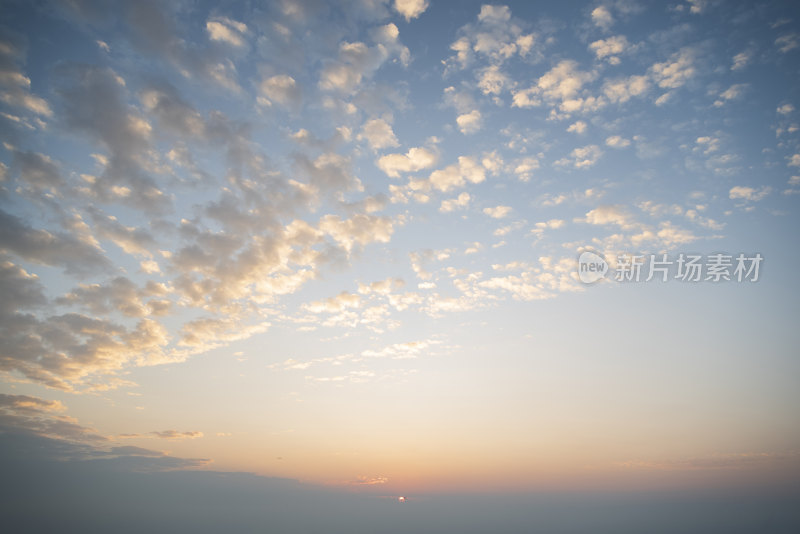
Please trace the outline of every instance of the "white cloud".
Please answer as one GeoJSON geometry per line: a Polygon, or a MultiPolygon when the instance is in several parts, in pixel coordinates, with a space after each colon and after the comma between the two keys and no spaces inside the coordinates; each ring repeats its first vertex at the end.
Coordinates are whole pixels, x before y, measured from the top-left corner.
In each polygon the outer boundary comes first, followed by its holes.
{"type": "Polygon", "coordinates": [[[444,213],[448,213],[454,211],[459,208],[464,208],[468,206],[470,202],[471,198],[469,194],[465,192],[462,192],[455,198],[442,201],[439,211],[444,213]]]}
{"type": "Polygon", "coordinates": [[[437,154],[429,149],[421,147],[415,147],[410,149],[406,154],[390,154],[383,156],[378,160],[377,164],[380,169],[389,176],[395,178],[399,177],[401,173],[407,173],[416,172],[431,167],[436,164],[438,159],[437,154]]]}
{"type": "Polygon", "coordinates": [[[586,222],[595,225],[603,225],[614,224],[626,228],[630,227],[632,223],[631,217],[622,206],[614,205],[602,205],[586,213],[585,218],[580,222],[586,222]]]}
{"type": "Polygon", "coordinates": [[[619,55],[625,52],[628,48],[629,44],[625,36],[620,35],[605,39],[594,41],[589,45],[589,49],[593,51],[598,59],[604,59],[614,66],[620,63],[619,55]]]}
{"type": "Polygon", "coordinates": [[[245,45],[244,35],[247,33],[247,26],[243,23],[232,20],[226,17],[216,17],[206,22],[206,29],[211,40],[227,43],[236,47],[241,47],[245,45]]]}
{"type": "Polygon", "coordinates": [[[537,40],[536,35],[532,33],[523,33],[522,24],[512,18],[511,11],[507,6],[489,5],[482,5],[475,24],[467,24],[459,30],[460,37],[449,46],[456,54],[446,60],[447,69],[455,67],[464,68],[472,62],[475,57],[485,60],[494,65],[499,65],[516,55],[526,57],[530,54],[537,40]]]}
{"type": "Polygon", "coordinates": [[[647,76],[642,76],[634,75],[627,78],[620,78],[608,81],[603,84],[603,94],[612,102],[626,102],[635,96],[640,96],[646,93],[650,87],[650,81],[647,76]]]}
{"type": "Polygon", "coordinates": [[[579,111],[583,109],[595,109],[603,104],[595,97],[581,97],[580,92],[584,85],[596,77],[596,72],[579,71],[577,62],[570,60],[563,60],[539,78],[535,86],[513,92],[512,106],[524,108],[541,105],[542,101],[547,101],[553,105],[558,105],[561,110],[568,113],[579,111]]]}
{"type": "Polygon", "coordinates": [[[708,6],[708,0],[686,0],[690,5],[690,13],[695,14],[701,14],[708,6]]]}
{"type": "Polygon", "coordinates": [[[631,144],[630,140],[624,138],[618,135],[607,137],[604,143],[608,146],[614,148],[625,148],[631,144]]]}
{"type": "Polygon", "coordinates": [[[576,168],[585,168],[593,166],[599,159],[603,155],[603,151],[596,145],[590,145],[583,147],[579,147],[572,150],[569,158],[563,158],[557,161],[553,164],[560,166],[572,165],[576,168]]]}
{"type": "Polygon", "coordinates": [[[398,146],[399,144],[390,124],[383,119],[377,118],[368,121],[364,124],[358,137],[359,140],[365,139],[373,150],[377,150],[385,148],[398,146]]]}
{"type": "Polygon", "coordinates": [[[785,104],[778,107],[777,110],[778,113],[784,115],[788,115],[792,113],[795,109],[795,107],[791,104],[785,104]]]}
{"type": "Polygon", "coordinates": [[[784,35],[775,40],[775,44],[779,47],[780,52],[786,53],[800,46],[800,36],[795,33],[784,35]]]}
{"type": "Polygon", "coordinates": [[[575,133],[580,134],[585,133],[587,129],[587,124],[583,121],[577,121],[572,124],[567,128],[567,132],[575,133]]]}
{"type": "Polygon", "coordinates": [[[297,108],[302,104],[302,96],[299,88],[294,78],[287,75],[276,75],[264,80],[260,86],[261,93],[268,99],[266,102],[260,98],[259,103],[270,105],[272,101],[286,107],[297,108]]]}
{"type": "Polygon", "coordinates": [[[749,50],[736,54],[733,58],[733,63],[730,70],[740,70],[749,64],[753,56],[753,52],[749,50]]]}
{"type": "Polygon", "coordinates": [[[767,186],[764,186],[758,189],[745,186],[735,186],[729,190],[729,198],[733,200],[741,199],[746,201],[753,202],[759,201],[766,197],[771,192],[771,188],[767,186]]]}
{"type": "Polygon", "coordinates": [[[526,157],[515,162],[513,169],[514,174],[516,174],[519,180],[525,182],[529,181],[533,175],[533,171],[539,168],[540,166],[538,159],[534,157],[526,157]]]}
{"type": "Polygon", "coordinates": [[[501,219],[507,217],[511,213],[512,209],[510,206],[505,206],[501,205],[495,207],[487,208],[489,207],[483,209],[483,213],[493,218],[497,219],[501,219]]]}
{"type": "Polygon", "coordinates": [[[602,5],[595,8],[591,13],[591,18],[595,25],[605,30],[609,30],[612,25],[613,25],[614,21],[613,17],[608,7],[602,5]]]}
{"type": "Polygon", "coordinates": [[[484,94],[489,94],[498,95],[502,92],[503,88],[509,84],[510,80],[500,69],[499,65],[491,65],[480,71],[479,76],[478,86],[484,94]]]}
{"type": "Polygon", "coordinates": [[[312,313],[335,313],[343,311],[347,309],[358,308],[361,304],[361,298],[358,294],[353,294],[343,291],[339,295],[304,305],[305,309],[312,313]]]}
{"type": "Polygon", "coordinates": [[[464,134],[469,134],[477,132],[481,127],[481,121],[482,117],[479,110],[473,110],[468,113],[460,115],[457,117],[456,121],[460,131],[464,134]]]}
{"type": "Polygon", "coordinates": [[[688,80],[694,76],[696,72],[695,61],[695,52],[690,48],[684,48],[677,52],[671,55],[668,61],[654,64],[650,68],[651,73],[658,86],[665,89],[676,89],[682,87],[688,80]]]}
{"type": "Polygon", "coordinates": [[[3,67],[0,71],[0,100],[12,107],[23,109],[45,117],[50,117],[54,114],[46,100],[31,93],[30,89],[31,83],[30,79],[22,73],[16,65],[16,59],[22,55],[9,41],[0,41],[0,63],[3,67]]]}
{"type": "Polygon", "coordinates": [[[714,103],[714,107],[720,107],[724,105],[726,101],[734,100],[740,97],[748,86],[748,84],[734,84],[724,91],[720,93],[719,97],[714,103]]]}
{"type": "Polygon", "coordinates": [[[411,19],[419,17],[427,9],[429,4],[428,0],[394,0],[394,9],[406,19],[406,21],[410,21],[411,19]]]}
{"type": "Polygon", "coordinates": [[[429,186],[439,191],[446,192],[454,188],[463,186],[466,182],[473,183],[479,183],[485,180],[485,169],[476,162],[474,158],[466,156],[462,156],[458,158],[458,163],[450,165],[442,169],[434,171],[430,176],[428,180],[429,186]]]}
{"type": "Polygon", "coordinates": [[[346,94],[352,93],[356,87],[360,85],[365,78],[369,78],[384,62],[393,57],[399,59],[402,64],[407,65],[410,60],[410,53],[407,47],[403,46],[398,39],[399,31],[396,25],[390,23],[374,29],[371,33],[377,45],[370,47],[362,42],[342,42],[339,46],[337,59],[329,62],[324,66],[320,73],[319,87],[324,90],[331,90],[346,94]]]}

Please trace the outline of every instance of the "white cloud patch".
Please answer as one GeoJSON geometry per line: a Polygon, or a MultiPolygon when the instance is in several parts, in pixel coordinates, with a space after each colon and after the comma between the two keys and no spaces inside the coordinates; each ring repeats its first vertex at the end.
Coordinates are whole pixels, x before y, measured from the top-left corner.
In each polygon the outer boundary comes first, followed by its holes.
{"type": "Polygon", "coordinates": [[[243,23],[235,21],[226,17],[215,17],[206,22],[206,30],[211,40],[226,43],[236,47],[242,47],[246,44],[245,37],[248,30],[247,26],[243,23]]]}
{"type": "Polygon", "coordinates": [[[4,39],[0,39],[0,100],[11,107],[36,114],[47,118],[52,117],[53,113],[48,103],[45,99],[30,93],[31,80],[19,69],[18,60],[22,55],[21,51],[10,42],[4,39]]]}
{"type": "Polygon", "coordinates": [[[681,87],[687,83],[696,73],[695,58],[696,54],[694,50],[687,47],[671,55],[667,61],[654,64],[650,69],[650,73],[660,88],[667,89],[676,89],[681,87]]]}
{"type": "Polygon", "coordinates": [[[619,56],[627,51],[630,45],[624,35],[619,35],[595,41],[589,45],[589,49],[593,51],[598,59],[607,61],[612,65],[617,65],[621,62],[619,56]]]}
{"type": "Polygon", "coordinates": [[[393,8],[408,21],[412,19],[417,18],[423,13],[425,12],[429,4],[428,0],[394,0],[393,8]]]}
{"type": "Polygon", "coordinates": [[[398,178],[401,173],[411,173],[426,169],[435,165],[438,159],[437,153],[427,148],[421,147],[415,147],[410,149],[406,154],[390,154],[382,156],[377,163],[378,167],[389,176],[393,178],[398,178]]]}
{"type": "Polygon", "coordinates": [[[386,120],[379,118],[375,118],[369,120],[363,125],[357,139],[367,141],[371,149],[376,150],[398,146],[399,143],[390,124],[386,120]]]}
{"type": "Polygon", "coordinates": [[[584,121],[577,121],[571,124],[567,129],[567,132],[579,134],[585,133],[587,129],[587,123],[584,121]]]}
{"type": "Polygon", "coordinates": [[[482,123],[482,116],[479,110],[473,110],[468,113],[463,114],[458,116],[456,120],[459,130],[464,134],[470,134],[475,133],[480,130],[482,123]]]}
{"type": "Polygon", "coordinates": [[[744,200],[750,202],[756,202],[761,200],[767,196],[771,192],[771,188],[768,186],[764,186],[759,188],[755,188],[746,186],[735,186],[729,190],[729,198],[733,200],[744,200]]]}
{"type": "Polygon", "coordinates": [[[608,31],[614,23],[614,19],[608,7],[603,5],[600,5],[592,10],[591,15],[592,20],[595,25],[604,30],[608,31]]]}
{"type": "Polygon", "coordinates": [[[775,44],[778,48],[780,52],[787,53],[799,47],[800,47],[800,36],[796,33],[791,33],[779,37],[775,40],[775,44]]]}
{"type": "Polygon", "coordinates": [[[597,162],[603,154],[602,149],[596,145],[588,145],[584,147],[579,147],[572,150],[569,157],[567,157],[557,160],[554,164],[558,166],[572,166],[579,169],[590,167],[597,163],[597,162]]]}
{"type": "Polygon", "coordinates": [[[624,148],[630,146],[631,143],[629,139],[624,138],[618,135],[614,135],[606,138],[605,143],[608,146],[612,148],[624,148]]]}
{"type": "Polygon", "coordinates": [[[432,188],[442,192],[446,192],[457,187],[461,187],[466,183],[471,183],[476,184],[484,181],[485,177],[485,170],[474,158],[466,156],[462,156],[458,158],[458,163],[450,165],[442,169],[434,171],[430,176],[427,183],[432,188]]]}
{"type": "Polygon", "coordinates": [[[622,78],[606,81],[603,86],[603,92],[609,101],[623,103],[635,97],[644,95],[650,89],[650,81],[647,76],[639,75],[634,75],[627,78],[622,78]]]}
{"type": "Polygon", "coordinates": [[[562,111],[569,113],[581,111],[583,109],[596,109],[604,104],[594,96],[581,96],[581,91],[584,85],[596,78],[596,73],[579,70],[577,62],[571,60],[563,60],[539,78],[536,84],[528,88],[513,92],[512,106],[523,108],[538,106],[544,101],[556,106],[562,111]]]}
{"type": "Polygon", "coordinates": [[[476,23],[463,26],[459,31],[460,37],[451,44],[450,48],[456,54],[445,61],[447,69],[456,68],[465,68],[476,58],[486,61],[493,65],[500,65],[514,56],[525,58],[530,54],[537,41],[537,35],[533,33],[526,33],[523,29],[523,25],[514,19],[508,6],[486,4],[481,7],[476,23]]]}
{"type": "Polygon", "coordinates": [[[448,213],[456,210],[460,208],[464,208],[468,207],[471,199],[471,196],[466,192],[462,192],[455,198],[442,201],[440,206],[439,211],[443,213],[448,213]]]}
{"type": "Polygon", "coordinates": [[[398,58],[402,64],[407,65],[410,60],[410,52],[399,40],[399,31],[396,25],[390,23],[372,30],[372,36],[376,44],[371,47],[363,42],[351,42],[345,41],[340,43],[337,59],[328,62],[323,68],[320,74],[319,87],[324,90],[336,91],[345,94],[352,93],[362,82],[365,78],[369,78],[383,63],[392,58],[398,58]]]}
{"type": "Polygon", "coordinates": [[[262,94],[266,100],[259,100],[261,104],[271,105],[272,102],[276,102],[282,106],[294,109],[298,109],[302,103],[302,94],[300,88],[295,79],[286,74],[272,76],[266,79],[261,83],[260,88],[262,94]]]}
{"type": "Polygon", "coordinates": [[[724,91],[720,93],[718,99],[712,104],[716,107],[720,107],[724,105],[728,101],[737,99],[743,95],[748,86],[747,84],[734,84],[724,91]]]}
{"type": "Polygon", "coordinates": [[[488,207],[483,209],[483,213],[493,218],[497,219],[501,219],[506,217],[512,212],[512,208],[509,206],[500,205],[495,207],[488,207]]]}
{"type": "Polygon", "coordinates": [[[737,54],[733,58],[732,63],[731,70],[736,71],[744,69],[751,61],[754,53],[750,50],[746,50],[737,54]]]}

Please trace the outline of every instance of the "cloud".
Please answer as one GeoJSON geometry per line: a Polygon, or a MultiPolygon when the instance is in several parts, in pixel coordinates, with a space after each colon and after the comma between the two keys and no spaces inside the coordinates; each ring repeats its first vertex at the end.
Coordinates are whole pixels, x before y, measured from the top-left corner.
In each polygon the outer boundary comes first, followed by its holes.
{"type": "Polygon", "coordinates": [[[609,8],[603,5],[600,5],[592,10],[591,15],[592,20],[596,26],[608,31],[613,24],[614,20],[609,8]]]}
{"type": "Polygon", "coordinates": [[[482,117],[480,111],[476,110],[473,110],[468,113],[464,114],[458,116],[456,121],[460,131],[464,134],[469,134],[477,132],[481,127],[481,121],[482,117]]]}
{"type": "Polygon", "coordinates": [[[195,138],[202,139],[206,137],[210,128],[199,113],[183,99],[176,88],[169,84],[163,82],[147,85],[139,94],[139,98],[145,110],[156,118],[158,124],[173,134],[186,138],[195,138]]]}
{"type": "Polygon", "coordinates": [[[624,148],[630,146],[630,140],[624,138],[618,135],[606,137],[605,144],[612,148],[624,148]]]}
{"type": "Polygon", "coordinates": [[[342,219],[336,215],[326,215],[319,221],[319,230],[327,234],[347,251],[350,252],[356,244],[363,245],[375,242],[385,243],[390,242],[394,227],[390,217],[358,214],[349,219],[342,219]]]}
{"type": "Polygon", "coordinates": [[[462,192],[455,198],[451,199],[443,200],[439,209],[440,212],[444,213],[448,213],[454,211],[459,208],[464,208],[468,206],[470,202],[471,198],[469,194],[470,193],[462,192]]]}
{"type": "Polygon", "coordinates": [[[696,54],[694,50],[687,47],[671,55],[668,61],[653,64],[649,69],[650,73],[659,87],[666,89],[676,89],[681,87],[687,83],[696,73],[695,58],[696,54]]]}
{"type": "Polygon", "coordinates": [[[198,46],[189,38],[181,35],[173,18],[176,14],[167,12],[172,6],[152,0],[142,0],[137,2],[125,4],[122,12],[131,40],[137,51],[157,60],[163,60],[174,67],[185,79],[198,77],[210,81],[235,93],[241,93],[241,88],[238,83],[235,65],[224,54],[217,43],[224,42],[238,48],[240,41],[243,45],[245,25],[227,18],[221,17],[210,19],[211,26],[205,25],[211,39],[210,46],[198,46]]]}
{"type": "Polygon", "coordinates": [[[317,301],[304,305],[305,309],[313,313],[337,313],[352,308],[358,308],[361,304],[361,299],[358,294],[353,294],[343,291],[338,295],[321,301],[317,301]]]}
{"type": "Polygon", "coordinates": [[[393,6],[395,10],[405,18],[407,22],[414,18],[418,18],[427,9],[429,4],[428,0],[394,0],[393,6]]]}
{"type": "Polygon", "coordinates": [[[599,60],[604,59],[613,65],[617,65],[621,62],[618,56],[624,53],[630,45],[624,35],[620,35],[604,39],[598,40],[593,42],[589,45],[589,49],[593,51],[599,60]]]}
{"type": "Polygon", "coordinates": [[[544,100],[557,107],[562,111],[569,113],[579,111],[583,109],[595,109],[603,104],[596,97],[588,96],[584,97],[580,96],[583,86],[596,78],[596,73],[579,70],[577,62],[570,60],[563,60],[539,78],[536,84],[526,89],[517,90],[513,92],[512,106],[523,108],[539,106],[544,100]]]}
{"type": "Polygon", "coordinates": [[[360,85],[364,79],[370,77],[384,62],[393,57],[397,58],[404,64],[408,64],[410,57],[408,49],[399,42],[399,30],[392,22],[374,30],[373,35],[376,45],[371,47],[362,42],[343,42],[339,44],[338,56],[336,60],[329,61],[323,68],[320,74],[319,87],[324,90],[335,91],[346,94],[354,91],[356,87],[360,85]]]}
{"type": "Polygon", "coordinates": [[[627,78],[620,78],[606,81],[603,86],[603,92],[609,101],[622,103],[626,102],[635,96],[642,96],[650,89],[650,82],[647,76],[639,75],[634,75],[627,78]]]}
{"type": "Polygon", "coordinates": [[[568,132],[573,133],[581,134],[586,132],[587,128],[586,122],[579,120],[569,126],[567,129],[568,132]]]}
{"type": "Polygon", "coordinates": [[[780,52],[785,53],[800,47],[800,36],[796,33],[791,33],[779,37],[775,40],[775,44],[778,48],[780,52]]]}
{"type": "Polygon", "coordinates": [[[475,184],[484,181],[485,177],[485,170],[474,158],[466,156],[459,156],[458,163],[450,165],[442,169],[432,172],[427,181],[420,184],[423,189],[432,188],[442,192],[446,192],[458,187],[462,187],[466,183],[471,183],[475,184]]]}
{"type": "Polygon", "coordinates": [[[141,227],[123,225],[115,216],[107,215],[96,208],[88,208],[98,238],[109,240],[122,249],[125,253],[150,258],[158,246],[154,237],[149,231],[141,227]]]}
{"type": "Polygon", "coordinates": [[[152,128],[145,118],[127,106],[124,81],[111,69],[87,66],[73,66],[65,71],[64,82],[58,91],[64,107],[63,119],[67,127],[73,132],[86,134],[94,141],[104,146],[109,153],[108,162],[101,175],[89,183],[88,194],[103,202],[122,202],[150,212],[163,213],[171,207],[171,200],[159,187],[147,171],[151,146],[152,128]]]}
{"type": "Polygon", "coordinates": [[[24,152],[16,150],[11,150],[13,158],[13,164],[19,171],[19,177],[23,183],[36,192],[40,193],[44,191],[54,195],[60,195],[62,189],[66,189],[66,183],[61,174],[58,164],[48,156],[44,154],[33,152],[24,152]]]}
{"type": "Polygon", "coordinates": [[[511,213],[512,209],[510,206],[504,206],[503,205],[490,208],[484,208],[483,213],[493,218],[497,219],[501,219],[507,217],[511,213]]]}
{"type": "Polygon", "coordinates": [[[406,154],[389,154],[381,157],[377,163],[378,167],[389,176],[395,178],[399,177],[401,173],[410,173],[415,172],[429,168],[436,164],[438,158],[437,154],[428,148],[420,147],[415,147],[410,149],[406,154]]]}
{"type": "Polygon", "coordinates": [[[747,66],[751,61],[753,56],[753,52],[751,50],[747,50],[737,54],[733,57],[731,69],[734,71],[741,70],[747,66]]]}
{"type": "Polygon", "coordinates": [[[206,30],[211,40],[226,43],[236,47],[243,47],[245,43],[244,37],[248,30],[247,26],[243,23],[235,21],[226,17],[215,17],[206,22],[206,30]]]}
{"type": "Polygon", "coordinates": [[[18,63],[22,56],[20,48],[6,38],[1,38],[0,43],[0,100],[12,107],[48,118],[53,116],[52,110],[46,100],[30,92],[31,81],[19,68],[18,63]]]}
{"type": "Polygon", "coordinates": [[[592,166],[597,163],[597,162],[603,154],[603,151],[596,145],[588,145],[584,147],[579,147],[572,150],[569,158],[565,157],[554,162],[555,165],[560,166],[572,166],[576,168],[587,168],[592,166]]]}
{"type": "Polygon", "coordinates": [[[373,150],[378,150],[386,148],[399,146],[399,144],[390,124],[383,119],[375,118],[367,121],[362,127],[361,132],[358,136],[358,140],[366,140],[373,150]]]}
{"type": "Polygon", "coordinates": [[[198,431],[186,431],[166,430],[163,431],[153,431],[148,434],[161,439],[175,440],[203,438],[203,433],[198,431]]]}
{"type": "Polygon", "coordinates": [[[747,88],[749,84],[734,84],[724,91],[719,94],[719,98],[712,104],[716,107],[720,107],[724,105],[728,101],[738,99],[744,92],[747,88]]]}
{"type": "Polygon", "coordinates": [[[510,78],[500,70],[500,65],[490,65],[480,71],[479,76],[478,86],[481,90],[483,94],[499,95],[511,82],[510,78]]]}
{"type": "Polygon", "coordinates": [[[86,285],[82,284],[68,293],[58,298],[56,302],[62,305],[80,305],[96,315],[104,315],[116,311],[126,316],[133,317],[143,317],[150,312],[141,299],[146,293],[139,290],[137,286],[127,278],[118,276],[105,285],[97,284],[86,285]]]}
{"type": "Polygon", "coordinates": [[[269,77],[262,82],[260,86],[260,90],[263,98],[258,101],[263,104],[270,105],[274,101],[283,106],[294,110],[298,110],[302,103],[302,94],[298,85],[294,78],[288,75],[283,74],[269,77]]]}
{"type": "Polygon", "coordinates": [[[733,186],[729,192],[729,198],[733,200],[741,199],[750,202],[756,202],[761,200],[767,196],[771,192],[771,188],[768,186],[764,186],[758,189],[745,186],[733,186]]]}
{"type": "Polygon", "coordinates": [[[525,58],[530,56],[537,39],[536,33],[525,33],[522,23],[514,19],[508,6],[490,5],[486,4],[482,6],[475,23],[463,26],[458,30],[459,37],[451,44],[450,49],[457,53],[445,61],[446,71],[455,68],[465,69],[472,62],[475,57],[495,65],[499,65],[515,56],[525,58]]]}
{"type": "Polygon", "coordinates": [[[104,254],[102,249],[92,237],[81,232],[83,225],[81,220],[73,218],[72,225],[65,225],[65,230],[55,231],[33,228],[20,218],[0,210],[0,250],[12,252],[25,260],[44,265],[63,268],[67,274],[79,276],[111,270],[111,263],[104,254]]]}
{"type": "Polygon", "coordinates": [[[626,228],[631,227],[632,221],[630,214],[626,212],[622,206],[608,205],[602,205],[587,212],[583,222],[595,225],[603,225],[614,224],[626,228]]]}

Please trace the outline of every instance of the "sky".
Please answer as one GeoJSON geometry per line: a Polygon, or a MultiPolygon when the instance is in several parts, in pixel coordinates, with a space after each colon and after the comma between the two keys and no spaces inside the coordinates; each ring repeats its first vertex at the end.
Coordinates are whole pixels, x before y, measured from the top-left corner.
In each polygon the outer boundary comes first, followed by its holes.
{"type": "MultiPolygon", "coordinates": [[[[88,533],[128,517],[131,498],[178,525],[197,503],[163,495],[195,495],[210,508],[235,495],[243,533],[263,523],[260,495],[272,496],[270,516],[283,531],[311,532],[331,509],[336,532],[370,531],[376,524],[515,531],[534,520],[566,532],[639,532],[659,518],[667,529],[731,532],[766,525],[789,532],[800,520],[781,504],[800,495],[799,273],[800,129],[800,10],[792,2],[676,1],[511,2],[494,4],[432,0],[264,1],[2,1],[0,23],[0,460],[11,475],[3,480],[4,509],[23,525],[36,503],[51,511],[51,519],[88,533]],[[571,502],[582,511],[564,524],[541,510],[568,510],[571,502]],[[650,507],[681,499],[684,515],[650,507]],[[492,507],[485,524],[473,521],[481,506],[492,507]],[[82,487],[66,505],[59,495],[82,487]]],[[[213,528],[201,514],[195,528],[213,528]]]]}

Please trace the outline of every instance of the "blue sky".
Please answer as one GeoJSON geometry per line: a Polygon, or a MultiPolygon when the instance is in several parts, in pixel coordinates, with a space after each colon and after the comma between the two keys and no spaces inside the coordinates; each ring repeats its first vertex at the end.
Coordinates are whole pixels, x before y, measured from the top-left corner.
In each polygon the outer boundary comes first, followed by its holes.
{"type": "Polygon", "coordinates": [[[160,461],[169,468],[245,472],[385,496],[455,490],[540,491],[608,487],[617,490],[775,486],[797,481],[798,465],[797,203],[800,198],[800,36],[797,7],[785,2],[459,2],[365,0],[339,3],[289,0],[278,2],[7,2],[0,15],[0,269],[2,289],[0,374],[5,435],[47,441],[55,458],[160,461]],[[758,281],[679,281],[615,282],[619,257],[663,255],[674,262],[682,255],[762,256],[758,281]],[[609,277],[593,285],[580,282],[577,257],[588,249],[609,261],[609,277]]]}

